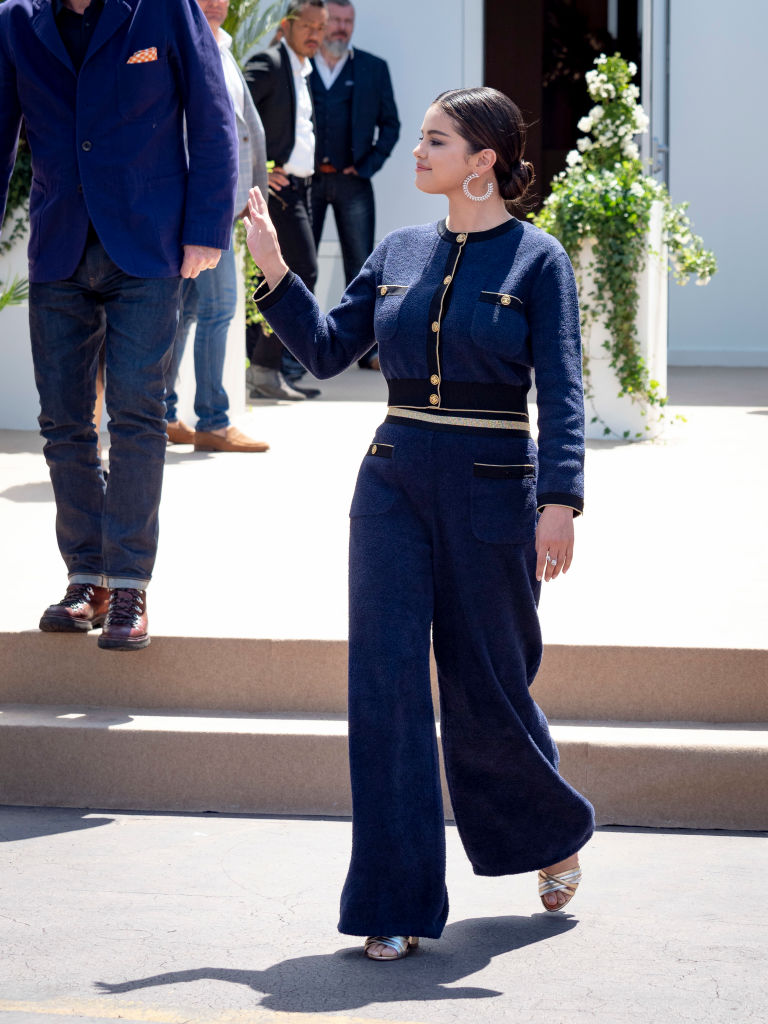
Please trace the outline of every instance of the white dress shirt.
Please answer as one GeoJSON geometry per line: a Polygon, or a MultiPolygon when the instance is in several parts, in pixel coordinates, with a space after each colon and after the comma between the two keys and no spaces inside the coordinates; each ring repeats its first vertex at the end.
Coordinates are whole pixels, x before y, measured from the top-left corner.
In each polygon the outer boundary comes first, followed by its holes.
{"type": "Polygon", "coordinates": [[[315,67],[327,91],[330,89],[340,74],[346,64],[351,51],[350,47],[332,69],[328,64],[320,50],[315,54],[315,67]]]}
{"type": "Polygon", "coordinates": [[[307,58],[300,59],[283,40],[281,44],[286,48],[292,68],[296,101],[296,119],[294,147],[284,167],[285,172],[300,177],[309,177],[314,173],[315,137],[312,121],[312,105],[307,80],[312,71],[312,65],[307,58]]]}
{"type": "Polygon", "coordinates": [[[243,82],[234,58],[231,53],[232,39],[231,35],[219,27],[216,37],[221,56],[225,82],[236,112],[243,118],[245,113],[245,99],[243,82]]]}

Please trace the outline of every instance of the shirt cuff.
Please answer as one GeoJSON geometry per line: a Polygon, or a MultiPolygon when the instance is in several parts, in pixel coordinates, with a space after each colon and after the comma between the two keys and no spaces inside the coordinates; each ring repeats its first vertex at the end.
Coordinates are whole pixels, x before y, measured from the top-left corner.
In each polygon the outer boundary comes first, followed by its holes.
{"type": "Polygon", "coordinates": [[[251,296],[253,300],[261,311],[267,310],[281,299],[293,282],[295,275],[292,271],[287,270],[276,285],[271,290],[265,278],[251,296]]]}
{"type": "Polygon", "coordinates": [[[539,495],[537,501],[537,509],[540,513],[547,505],[553,505],[572,509],[575,517],[583,513],[583,498],[573,495],[561,493],[552,492],[539,495]]]}

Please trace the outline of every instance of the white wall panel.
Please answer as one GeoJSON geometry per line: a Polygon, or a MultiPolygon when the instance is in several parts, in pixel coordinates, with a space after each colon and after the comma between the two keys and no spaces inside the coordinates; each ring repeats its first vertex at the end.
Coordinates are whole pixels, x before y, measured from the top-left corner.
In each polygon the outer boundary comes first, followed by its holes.
{"type": "Polygon", "coordinates": [[[767,164],[765,41],[768,34],[768,6],[761,0],[742,0],[730,5],[713,0],[672,0],[670,32],[670,189],[674,201],[689,200],[695,230],[715,252],[721,269],[706,288],[670,286],[669,362],[673,365],[768,365],[768,330],[766,326],[765,297],[768,260],[765,248],[768,226],[767,164]]]}

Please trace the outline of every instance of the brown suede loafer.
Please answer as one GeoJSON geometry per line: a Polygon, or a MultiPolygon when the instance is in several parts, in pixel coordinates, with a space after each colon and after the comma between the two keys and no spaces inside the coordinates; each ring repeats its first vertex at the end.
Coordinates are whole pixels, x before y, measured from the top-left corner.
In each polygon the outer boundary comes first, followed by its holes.
{"type": "Polygon", "coordinates": [[[49,606],[42,616],[39,625],[40,630],[48,632],[86,632],[102,625],[108,610],[109,592],[107,588],[91,584],[73,583],[68,585],[65,595],[59,603],[49,606]]]}
{"type": "Polygon", "coordinates": [[[213,432],[207,432],[195,431],[194,451],[248,452],[265,452],[269,450],[269,443],[253,440],[233,426],[229,426],[226,431],[226,435],[220,435],[213,432]]]}
{"type": "Polygon", "coordinates": [[[103,649],[120,650],[136,650],[148,647],[149,641],[145,591],[131,588],[116,588],[109,591],[109,607],[101,635],[98,640],[98,646],[103,649]]]}
{"type": "Polygon", "coordinates": [[[167,423],[166,431],[169,444],[193,444],[195,440],[195,431],[180,420],[167,423]]]}

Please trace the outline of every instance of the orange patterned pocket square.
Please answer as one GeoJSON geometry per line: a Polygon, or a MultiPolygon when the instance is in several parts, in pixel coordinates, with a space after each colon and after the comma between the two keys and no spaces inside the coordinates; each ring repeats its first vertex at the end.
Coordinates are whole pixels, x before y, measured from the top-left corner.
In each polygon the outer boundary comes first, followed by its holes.
{"type": "Polygon", "coordinates": [[[126,64],[136,64],[157,61],[158,58],[157,47],[152,47],[136,51],[128,60],[126,64]]]}

